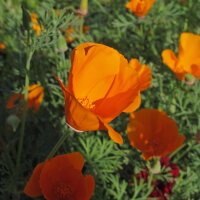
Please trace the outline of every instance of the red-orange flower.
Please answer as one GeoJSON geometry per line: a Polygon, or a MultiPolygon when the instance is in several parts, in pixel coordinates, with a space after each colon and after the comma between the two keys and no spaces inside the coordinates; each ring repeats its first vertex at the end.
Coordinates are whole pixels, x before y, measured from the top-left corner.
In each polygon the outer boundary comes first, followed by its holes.
{"type": "Polygon", "coordinates": [[[137,16],[142,17],[146,15],[149,11],[153,4],[154,4],[155,0],[131,0],[126,4],[126,8],[127,8],[137,16]]]}
{"type": "Polygon", "coordinates": [[[180,80],[184,80],[187,73],[192,75],[197,78],[200,79],[200,36],[192,33],[182,33],[180,38],[180,42],[178,56],[177,58],[174,52],[169,49],[164,50],[162,53],[163,62],[173,71],[180,80]]]}
{"type": "Polygon", "coordinates": [[[0,42],[0,52],[4,50],[6,47],[6,45],[2,42],[0,42]]]}
{"type": "Polygon", "coordinates": [[[72,67],[69,76],[67,88],[59,78],[58,80],[63,91],[65,99],[65,111],[66,121],[69,126],[80,132],[81,131],[107,130],[110,137],[116,142],[120,144],[124,142],[120,134],[115,131],[108,123],[118,116],[121,112],[125,111],[126,112],[131,110],[130,105],[134,107],[133,103],[137,97],[140,90],[140,86],[137,73],[132,67],[130,67],[126,59],[118,52],[112,48],[101,44],[91,43],[85,43],[74,49],[72,57],[72,67]]]}
{"type": "Polygon", "coordinates": [[[32,175],[26,185],[24,191],[25,194],[33,198],[43,196],[48,200],[89,200],[91,197],[94,191],[95,184],[93,176],[89,175],[83,176],[82,174],[82,170],[84,163],[84,159],[82,155],[78,152],[74,152],[69,154],[61,155],[55,157],[51,159],[41,163],[36,166],[34,170],[32,175]]]}
{"type": "Polygon", "coordinates": [[[177,126],[174,120],[170,119],[164,112],[154,109],[143,109],[131,115],[127,130],[128,132],[128,137],[131,145],[141,151],[145,160],[150,159],[153,157],[160,157],[165,156],[169,154],[178,148],[184,143],[185,137],[179,134],[177,126]]]}
{"type": "MultiPolygon", "coordinates": [[[[43,100],[44,94],[44,88],[41,86],[37,84],[33,84],[29,86],[28,91],[28,108],[33,109],[33,111],[37,112],[38,111],[41,104],[43,100]]],[[[14,94],[8,99],[6,107],[7,109],[11,109],[15,107],[18,101],[20,101],[24,99],[24,95],[22,94],[14,94]]]]}

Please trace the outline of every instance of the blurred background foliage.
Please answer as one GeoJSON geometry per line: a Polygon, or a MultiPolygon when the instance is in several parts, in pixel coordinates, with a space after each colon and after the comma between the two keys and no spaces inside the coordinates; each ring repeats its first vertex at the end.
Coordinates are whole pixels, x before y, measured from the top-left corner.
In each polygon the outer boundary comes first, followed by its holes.
{"type": "MultiPolygon", "coordinates": [[[[142,103],[141,108],[156,108],[161,109],[176,120],[180,130],[187,138],[185,145],[172,156],[173,162],[177,163],[181,170],[181,175],[177,180],[170,199],[191,200],[200,200],[200,116],[200,83],[196,82],[192,85],[188,85],[177,80],[170,70],[162,63],[161,56],[162,50],[169,48],[177,52],[179,35],[183,32],[192,32],[200,35],[200,0],[157,0],[147,16],[143,18],[138,18],[125,9],[126,0],[89,0],[89,14],[84,18],[75,15],[80,3],[78,0],[55,1],[23,0],[0,0],[0,41],[6,45],[6,49],[0,52],[0,169],[0,199],[10,200],[30,199],[23,194],[23,188],[35,165],[44,160],[56,142],[62,134],[68,133],[66,141],[57,153],[68,153],[74,151],[79,151],[85,156],[85,173],[91,173],[95,176],[96,186],[94,200],[110,199],[123,200],[147,200],[152,188],[150,183],[138,182],[135,175],[146,166],[138,151],[131,148],[125,136],[126,143],[120,146],[111,142],[105,132],[75,133],[66,126],[64,116],[64,100],[58,84],[54,78],[55,73],[67,83],[67,78],[70,67],[70,56],[73,48],[80,43],[87,41],[92,41],[105,44],[114,47],[129,59],[137,58],[144,63],[149,64],[152,69],[153,77],[151,88],[142,94],[142,103]],[[11,95],[23,91],[27,48],[33,48],[35,52],[31,61],[30,78],[30,83],[40,83],[45,89],[45,97],[39,112],[35,113],[29,110],[26,123],[25,139],[20,170],[16,174],[16,152],[18,147],[20,119],[21,115],[20,111],[6,109],[6,102],[11,95]],[[39,23],[45,30],[37,38],[29,25],[30,19],[22,15],[27,12],[37,13],[39,23]],[[66,31],[69,27],[73,27],[72,42],[67,41],[66,31]],[[27,42],[27,33],[31,34],[31,41],[27,42]],[[83,31],[83,26],[87,26],[87,31],[83,31]]],[[[126,128],[129,115],[123,114],[112,122],[116,129],[126,135],[126,128]]]]}

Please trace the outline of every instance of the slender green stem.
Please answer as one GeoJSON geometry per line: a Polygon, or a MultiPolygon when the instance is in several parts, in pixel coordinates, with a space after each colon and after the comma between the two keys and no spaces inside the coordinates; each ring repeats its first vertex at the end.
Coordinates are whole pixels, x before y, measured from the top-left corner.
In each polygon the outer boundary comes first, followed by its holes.
{"type": "Polygon", "coordinates": [[[48,160],[49,159],[53,157],[62,145],[66,139],[67,138],[67,134],[65,133],[63,134],[62,135],[59,139],[58,141],[48,155],[46,159],[48,160]]]}
{"type": "Polygon", "coordinates": [[[84,20],[84,18],[83,17],[80,17],[80,23],[79,32],[82,36],[83,32],[84,20]]]}
{"type": "Polygon", "coordinates": [[[88,10],[88,0],[81,0],[80,7],[80,9],[83,14],[87,14],[88,10]]]}
{"type": "Polygon", "coordinates": [[[88,0],[81,0],[80,5],[80,15],[81,13],[80,18],[80,23],[79,32],[82,36],[83,32],[84,20],[84,16],[87,15],[88,11],[88,0]]]}
{"type": "Polygon", "coordinates": [[[19,143],[17,157],[17,162],[16,164],[17,168],[17,172],[20,166],[21,158],[21,157],[23,146],[24,141],[25,127],[27,111],[27,105],[28,95],[29,79],[30,64],[34,51],[30,51],[27,53],[26,68],[25,82],[24,95],[24,101],[25,103],[23,108],[22,119],[21,127],[20,132],[19,143]]]}

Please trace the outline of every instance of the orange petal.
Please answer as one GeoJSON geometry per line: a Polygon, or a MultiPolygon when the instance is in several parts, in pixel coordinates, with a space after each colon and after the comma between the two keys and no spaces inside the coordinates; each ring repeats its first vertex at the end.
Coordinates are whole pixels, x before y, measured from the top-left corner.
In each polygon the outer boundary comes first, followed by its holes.
{"type": "Polygon", "coordinates": [[[185,75],[186,73],[183,69],[178,63],[178,61],[173,51],[172,51],[168,49],[166,51],[165,49],[162,53],[162,57],[164,65],[165,64],[174,72],[178,79],[183,80],[185,79],[185,75]]]}
{"type": "Polygon", "coordinates": [[[126,4],[126,7],[131,11],[137,16],[141,17],[146,15],[152,6],[155,1],[156,0],[145,0],[141,1],[135,0],[130,0],[130,2],[126,4]]]}
{"type": "Polygon", "coordinates": [[[113,129],[110,125],[106,124],[104,124],[108,131],[108,134],[111,139],[115,142],[119,144],[123,144],[123,139],[121,135],[113,129]]]}
{"type": "Polygon", "coordinates": [[[139,84],[137,75],[134,69],[133,69],[128,65],[127,61],[122,58],[121,62],[120,71],[118,75],[116,77],[110,89],[105,97],[95,102],[95,107],[93,110],[94,114],[95,113],[103,119],[104,121],[109,122],[119,115],[123,110],[131,104],[137,95],[139,90],[139,84]]]}
{"type": "Polygon", "coordinates": [[[80,197],[80,195],[86,196],[84,176],[83,176],[81,171],[74,168],[69,161],[67,157],[67,155],[59,155],[47,161],[46,162],[41,174],[40,179],[40,183],[41,189],[46,200],[47,199],[53,200],[68,199],[69,197],[72,199],[79,199],[74,196],[80,197]]]}
{"type": "Polygon", "coordinates": [[[89,175],[87,175],[86,177],[85,175],[85,180],[86,190],[87,196],[86,200],[92,199],[91,198],[94,192],[95,186],[95,181],[93,176],[89,175]]]}
{"type": "Polygon", "coordinates": [[[181,146],[183,142],[185,137],[179,134],[177,125],[174,120],[170,119],[165,113],[154,109],[143,109],[133,115],[135,116],[130,115],[130,120],[127,131],[128,131],[128,137],[131,145],[135,147],[141,151],[144,158],[149,159],[155,156],[159,156],[160,157],[165,156],[172,152],[181,146]]]}
{"type": "Polygon", "coordinates": [[[6,106],[7,109],[11,109],[15,107],[16,102],[20,99],[23,99],[23,95],[21,94],[15,94],[11,96],[8,100],[6,106]]]}
{"type": "Polygon", "coordinates": [[[122,112],[125,112],[129,113],[133,112],[138,109],[141,104],[141,96],[139,92],[138,94],[135,98],[133,102],[122,112]]]}
{"type": "Polygon", "coordinates": [[[131,10],[131,2],[127,2],[125,6],[127,9],[131,10]]]}
{"type": "Polygon", "coordinates": [[[98,116],[93,113],[89,110],[83,107],[69,92],[66,88],[62,81],[58,78],[57,79],[62,89],[65,97],[65,115],[67,124],[68,124],[77,131],[87,131],[98,130],[102,130],[102,127],[104,127],[98,117],[98,116]]]}
{"type": "Polygon", "coordinates": [[[39,197],[42,196],[42,192],[40,187],[40,183],[39,182],[41,173],[43,169],[45,163],[41,163],[37,165],[34,170],[32,175],[26,185],[24,189],[24,193],[29,196],[33,198],[35,197],[39,197]]]}
{"type": "Polygon", "coordinates": [[[68,91],[62,81],[57,77],[56,79],[57,79],[61,87],[63,92],[65,95],[65,108],[66,120],[68,124],[72,128],[77,132],[81,131],[100,130],[108,130],[108,133],[112,140],[116,142],[117,143],[122,144],[123,140],[120,134],[118,133],[111,127],[102,119],[93,113],[91,111],[84,108],[68,91]]]}
{"type": "Polygon", "coordinates": [[[130,66],[137,72],[139,81],[140,89],[142,91],[146,89],[150,86],[152,77],[151,72],[151,68],[147,65],[143,65],[136,59],[131,59],[129,63],[130,66]]]}
{"type": "Polygon", "coordinates": [[[178,57],[181,63],[181,65],[183,65],[185,70],[188,72],[189,71],[192,64],[198,64],[196,63],[197,61],[200,65],[199,61],[200,55],[199,47],[200,49],[200,36],[192,33],[182,33],[180,39],[179,53],[179,57],[178,57]]]}
{"type": "Polygon", "coordinates": [[[66,157],[73,166],[74,168],[81,171],[84,165],[84,159],[81,153],[77,152],[72,152],[74,153],[70,153],[65,155],[66,157]]]}
{"type": "Polygon", "coordinates": [[[105,96],[109,88],[112,83],[115,76],[119,71],[120,63],[120,55],[117,51],[110,47],[104,45],[92,43],[85,43],[81,45],[74,49],[72,59],[72,67],[70,71],[69,79],[68,84],[68,90],[77,98],[81,98],[88,97],[92,102],[96,100],[105,96]],[[101,82],[101,89],[95,89],[101,82]],[[103,85],[105,78],[108,83],[103,85]]]}
{"type": "Polygon", "coordinates": [[[32,109],[36,112],[37,112],[43,100],[44,94],[44,88],[41,86],[37,84],[33,84],[29,86],[28,102],[28,107],[32,109]]]}
{"type": "Polygon", "coordinates": [[[200,79],[200,63],[199,65],[195,65],[195,64],[191,66],[191,71],[192,75],[196,77],[198,79],[200,79]]]}
{"type": "Polygon", "coordinates": [[[177,72],[175,70],[177,60],[176,56],[173,51],[169,50],[171,49],[167,49],[163,51],[162,54],[163,63],[167,65],[173,72],[177,72]]]}

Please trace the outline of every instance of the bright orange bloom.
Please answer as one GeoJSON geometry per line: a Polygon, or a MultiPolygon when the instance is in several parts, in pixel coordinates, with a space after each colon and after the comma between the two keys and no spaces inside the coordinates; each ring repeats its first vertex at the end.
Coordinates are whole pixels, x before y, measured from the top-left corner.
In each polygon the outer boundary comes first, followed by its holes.
{"type": "Polygon", "coordinates": [[[154,109],[143,109],[133,114],[131,114],[130,119],[127,130],[128,132],[128,137],[131,145],[136,148],[142,152],[143,158],[147,160],[153,157],[163,157],[171,153],[181,146],[185,140],[184,136],[179,134],[177,126],[174,120],[170,119],[164,112],[154,109]]]}
{"type": "Polygon", "coordinates": [[[131,67],[137,72],[139,84],[139,90],[137,96],[134,100],[132,104],[127,108],[126,108],[125,112],[132,112],[139,108],[139,107],[141,103],[141,96],[140,92],[145,90],[150,86],[152,78],[151,70],[149,66],[144,64],[142,64],[136,59],[131,59],[129,63],[130,68],[131,67]]]}
{"type": "Polygon", "coordinates": [[[94,191],[95,184],[93,176],[89,175],[83,176],[82,174],[82,170],[84,163],[84,159],[79,152],[69,153],[71,154],[60,155],[55,157],[51,159],[41,163],[36,166],[34,170],[32,175],[26,185],[24,191],[25,194],[33,198],[43,196],[48,200],[89,200],[91,197],[94,191]]]}
{"type": "Polygon", "coordinates": [[[112,48],[101,44],[91,43],[84,43],[74,49],[72,57],[72,67],[69,75],[68,86],[65,86],[59,78],[58,80],[63,91],[65,99],[65,111],[66,121],[68,125],[77,131],[81,132],[82,131],[107,130],[111,139],[120,144],[124,142],[120,134],[115,131],[108,123],[118,116],[122,111],[128,112],[131,110],[129,106],[135,107],[132,104],[138,96],[140,89],[137,72],[133,68],[129,66],[128,61],[118,52],[112,48]]]}
{"type": "Polygon", "coordinates": [[[6,45],[4,43],[0,42],[0,51],[4,50],[6,47],[6,45]]]}
{"type": "MultiPolygon", "coordinates": [[[[44,88],[41,86],[37,84],[33,84],[29,86],[28,91],[28,108],[32,109],[36,112],[38,111],[41,104],[43,100],[44,94],[44,88]]],[[[18,101],[20,101],[24,99],[24,95],[22,94],[14,94],[8,99],[6,107],[7,109],[11,109],[15,107],[18,101]]]]}
{"type": "Polygon", "coordinates": [[[182,33],[180,38],[180,42],[178,56],[177,58],[174,52],[169,49],[164,50],[162,53],[163,62],[173,71],[180,80],[184,80],[187,73],[192,75],[198,79],[200,79],[200,35],[196,35],[192,33],[182,33]]]}
{"type": "Polygon", "coordinates": [[[154,4],[155,0],[131,0],[126,4],[126,8],[127,8],[137,16],[140,17],[142,17],[146,15],[152,6],[154,4]]]}
{"type": "Polygon", "coordinates": [[[37,18],[37,14],[35,13],[31,13],[32,28],[35,32],[38,37],[41,33],[41,28],[38,22],[37,18]]]}

